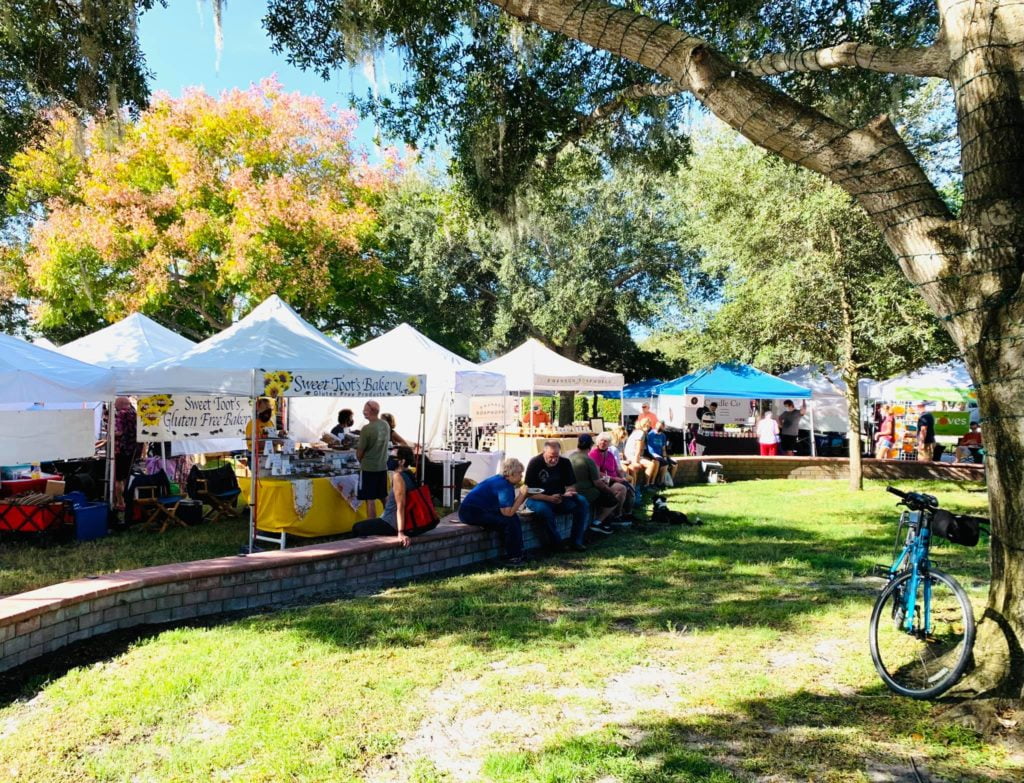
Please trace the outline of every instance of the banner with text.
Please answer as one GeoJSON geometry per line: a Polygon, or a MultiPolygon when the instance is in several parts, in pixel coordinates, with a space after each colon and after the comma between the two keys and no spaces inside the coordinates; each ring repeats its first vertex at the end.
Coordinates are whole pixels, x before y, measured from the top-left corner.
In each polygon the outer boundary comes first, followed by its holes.
{"type": "Polygon", "coordinates": [[[508,424],[519,424],[521,411],[521,402],[519,398],[506,396],[489,396],[471,397],[470,402],[470,418],[473,426],[481,426],[489,423],[508,424]]]}
{"type": "Polygon", "coordinates": [[[141,442],[180,441],[207,439],[245,438],[245,427],[252,416],[252,401],[244,397],[218,397],[180,393],[172,395],[168,394],[154,395],[139,398],[137,402],[138,414],[137,439],[141,442]]]}
{"type": "Polygon", "coordinates": [[[263,395],[270,397],[292,397],[296,396],[317,397],[411,396],[424,394],[425,389],[425,376],[391,372],[366,370],[337,372],[316,372],[282,369],[262,369],[263,395]]]}

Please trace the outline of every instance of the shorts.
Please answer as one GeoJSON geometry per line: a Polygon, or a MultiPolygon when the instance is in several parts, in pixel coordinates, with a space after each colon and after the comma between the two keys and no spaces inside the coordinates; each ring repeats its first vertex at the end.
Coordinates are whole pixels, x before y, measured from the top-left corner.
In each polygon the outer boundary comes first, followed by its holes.
{"type": "Polygon", "coordinates": [[[783,451],[796,451],[798,437],[794,435],[781,434],[780,437],[780,446],[783,451]]]}
{"type": "Polygon", "coordinates": [[[360,471],[360,480],[357,492],[357,499],[362,500],[385,500],[388,494],[387,479],[387,471],[360,471]]]}

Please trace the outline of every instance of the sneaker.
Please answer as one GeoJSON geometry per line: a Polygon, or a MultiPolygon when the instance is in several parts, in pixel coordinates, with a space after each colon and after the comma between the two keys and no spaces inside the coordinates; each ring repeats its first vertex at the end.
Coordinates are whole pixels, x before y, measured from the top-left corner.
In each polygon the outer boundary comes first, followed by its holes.
{"type": "Polygon", "coordinates": [[[570,547],[573,551],[580,552],[588,551],[586,545],[575,543],[571,543],[570,547]]]}
{"type": "Polygon", "coordinates": [[[525,565],[527,562],[527,558],[524,556],[520,556],[516,557],[509,557],[504,560],[504,564],[509,567],[517,567],[525,565]]]}
{"type": "Polygon", "coordinates": [[[589,529],[590,532],[604,535],[608,535],[612,532],[611,528],[604,525],[598,524],[592,524],[589,529]]]}

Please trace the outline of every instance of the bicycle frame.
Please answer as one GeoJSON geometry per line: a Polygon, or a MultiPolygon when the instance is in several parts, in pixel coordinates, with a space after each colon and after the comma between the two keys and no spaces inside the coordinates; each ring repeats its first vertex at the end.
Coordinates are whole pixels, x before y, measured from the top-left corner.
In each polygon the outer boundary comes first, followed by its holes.
{"type": "MultiPolygon", "coordinates": [[[[926,577],[930,566],[929,553],[930,526],[925,524],[924,514],[929,512],[917,510],[907,510],[902,513],[900,521],[901,530],[905,524],[908,529],[907,538],[901,551],[888,571],[890,581],[905,571],[911,571],[911,576],[908,585],[908,593],[904,597],[905,614],[902,623],[904,631],[913,633],[913,624],[916,608],[917,589],[922,577],[926,577]]],[[[924,616],[923,633],[931,632],[931,582],[926,579],[924,587],[924,616]]]]}

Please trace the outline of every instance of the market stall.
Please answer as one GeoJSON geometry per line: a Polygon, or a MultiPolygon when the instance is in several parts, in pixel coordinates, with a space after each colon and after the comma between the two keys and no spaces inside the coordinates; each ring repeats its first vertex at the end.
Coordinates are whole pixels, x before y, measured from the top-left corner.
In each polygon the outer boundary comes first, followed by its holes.
{"type": "MultiPolygon", "coordinates": [[[[697,441],[703,448],[703,455],[757,455],[759,451],[753,427],[758,402],[765,400],[811,400],[811,391],[801,386],[781,379],[747,365],[735,363],[722,363],[655,387],[657,415],[672,426],[685,430],[689,424],[697,424],[696,410],[712,402],[720,402],[714,432],[696,434],[697,441]]],[[[813,424],[813,405],[810,409],[813,424]]]]}
{"type": "Polygon", "coordinates": [[[892,459],[917,460],[917,425],[918,413],[913,403],[926,402],[935,422],[936,441],[951,452],[958,439],[967,433],[971,422],[978,421],[977,392],[963,361],[952,361],[944,364],[930,365],[908,374],[894,377],[872,385],[865,396],[872,401],[890,403],[895,420],[896,442],[893,450],[886,456],[892,459]]]}
{"type": "MultiPolygon", "coordinates": [[[[125,374],[125,390],[140,396],[140,434],[158,432],[161,426],[183,441],[225,435],[237,437],[255,413],[256,400],[261,396],[275,400],[314,397],[357,397],[364,399],[425,394],[425,381],[421,375],[375,370],[360,363],[353,354],[318,331],[277,296],[272,296],[235,324],[177,357],[125,374]]],[[[255,426],[251,442],[250,475],[239,478],[250,505],[250,548],[256,539],[284,546],[286,534],[305,536],[347,532],[360,517],[347,501],[345,477],[353,476],[352,452],[319,452],[316,457],[295,452],[292,440],[268,436],[262,448],[257,448],[255,426]],[[260,500],[264,492],[270,495],[269,504],[260,500]]]]}
{"type": "MultiPolygon", "coordinates": [[[[0,504],[0,530],[37,532],[66,519],[66,504],[54,498],[46,499],[47,481],[63,477],[44,475],[38,466],[41,461],[90,456],[94,451],[93,412],[88,401],[111,398],[114,391],[113,372],[84,363],[13,337],[0,335],[0,465],[9,466],[0,472],[0,496],[20,495],[22,500],[12,499],[0,504]]],[[[105,527],[106,509],[95,503],[105,527]]]]}
{"type": "MultiPolygon", "coordinates": [[[[117,385],[125,371],[144,368],[162,360],[180,355],[196,344],[140,313],[132,313],[123,319],[55,349],[66,356],[113,370],[117,385]]],[[[188,453],[241,449],[243,444],[237,440],[227,443],[190,443],[188,453]]],[[[186,452],[182,441],[171,441],[165,457],[172,457],[186,452]]],[[[108,460],[107,479],[111,494],[113,489],[112,460],[108,460]]],[[[92,464],[84,464],[77,467],[86,472],[94,472],[92,464]]],[[[113,413],[112,400],[105,400],[111,417],[113,413]]],[[[171,480],[178,480],[181,476],[174,476],[171,480]]],[[[97,437],[100,424],[97,420],[97,437]]]]}
{"type": "MultiPolygon", "coordinates": [[[[505,355],[480,365],[481,369],[503,375],[510,392],[529,395],[528,411],[532,409],[532,402],[538,393],[601,391],[623,391],[624,381],[622,374],[595,369],[571,360],[546,347],[536,339],[531,338],[505,355]]],[[[591,427],[560,428],[554,425],[524,426],[520,422],[498,433],[498,449],[525,462],[536,455],[546,439],[557,438],[563,440],[563,451],[575,449],[576,438],[581,431],[590,431],[591,427]]]]}

